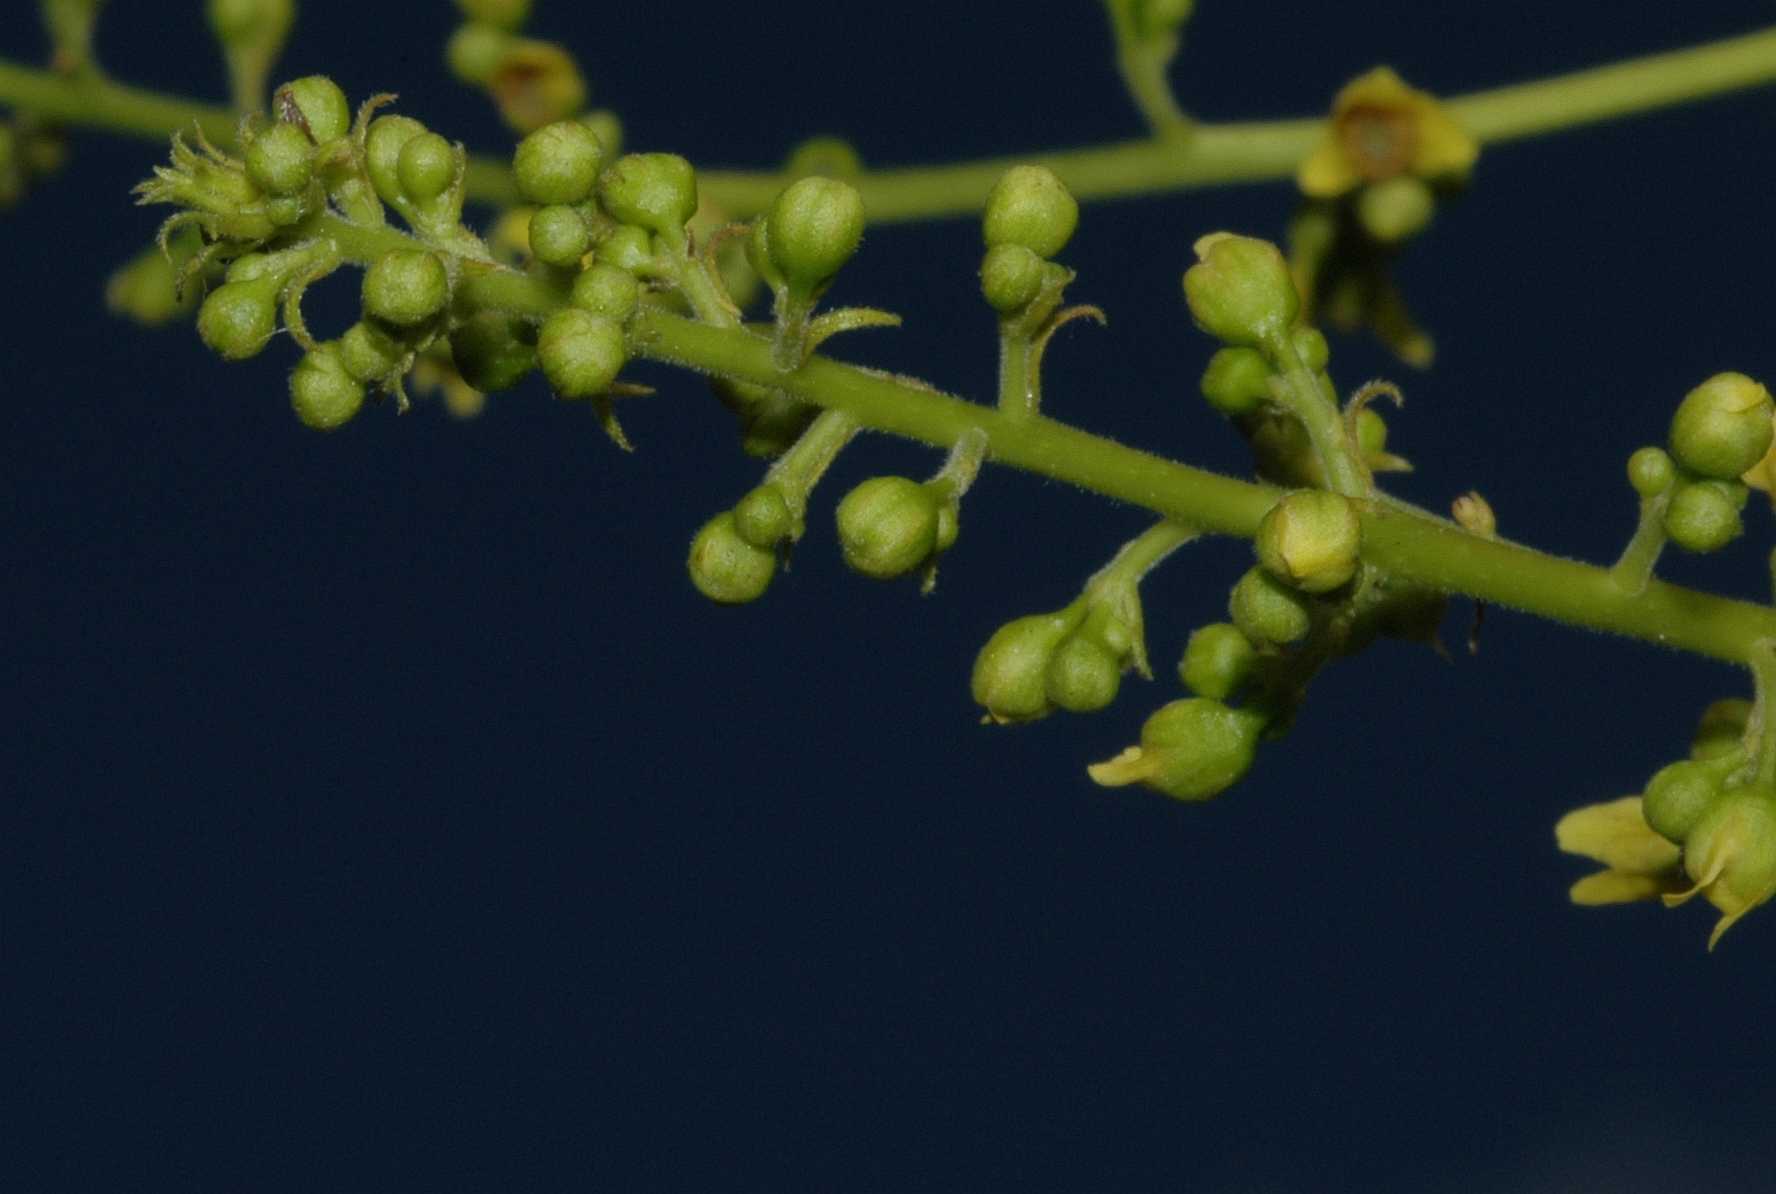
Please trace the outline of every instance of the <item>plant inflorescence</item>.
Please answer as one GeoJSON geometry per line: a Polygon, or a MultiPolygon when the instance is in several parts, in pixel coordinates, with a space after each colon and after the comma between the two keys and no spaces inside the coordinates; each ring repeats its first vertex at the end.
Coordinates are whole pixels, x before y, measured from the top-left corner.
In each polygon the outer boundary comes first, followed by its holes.
{"type": "Polygon", "coordinates": [[[210,0],[207,11],[234,85],[228,109],[128,89],[101,70],[91,49],[102,0],[42,0],[55,55],[46,71],[1,63],[0,198],[15,200],[60,162],[65,129],[83,125],[172,137],[170,158],[136,189],[140,203],[171,208],[151,248],[112,278],[111,305],[144,323],[193,314],[201,341],[226,361],[258,356],[283,332],[303,351],[288,378],[291,409],[308,428],[337,432],[377,403],[400,409],[433,392],[461,415],[539,372],[558,399],[584,404],[619,448],[629,449],[618,406],[650,391],[624,378],[631,361],[658,361],[697,373],[735,422],[740,449],[762,461],[758,482],[695,531],[686,557],[690,582],[716,603],[761,599],[816,512],[831,508],[844,560],[862,576],[933,589],[945,553],[965,549],[963,505],[981,469],[994,463],[1032,471],[1153,512],[1154,525],[1116,551],[1063,608],[1024,614],[994,632],[974,660],[971,690],[987,721],[1004,724],[1106,708],[1128,673],[1154,678],[1140,583],[1170,555],[1205,533],[1250,537],[1255,559],[1229,586],[1226,618],[1195,628],[1175,668],[1183,694],[1150,714],[1133,746],[1087,769],[1099,785],[1140,785],[1181,801],[1208,800],[1241,779],[1265,741],[1286,733],[1321,668],[1387,637],[1436,645],[1450,594],[1659,642],[1747,667],[1753,699],[1723,699],[1705,710],[1688,755],[1654,773],[1641,794],[1575,811],[1556,828],[1560,846],[1605,864],[1571,891],[1578,903],[1703,896],[1723,913],[1712,938],[1776,893],[1776,609],[1672,586],[1654,576],[1663,549],[1715,552],[1739,537],[1749,490],[1776,491],[1775,409],[1763,384],[1730,370],[1702,379],[1676,403],[1665,436],[1626,460],[1639,522],[1615,564],[1591,568],[1503,540],[1484,497],[1467,493],[1443,517],[1390,497],[1378,478],[1411,466],[1391,449],[1380,403],[1401,397],[1389,382],[1341,388],[1323,328],[1374,333],[1408,368],[1428,367],[1435,351],[1393,279],[1395,258],[1466,185],[1486,144],[1776,79],[1776,32],[1445,100],[1378,66],[1338,91],[1325,118],[1236,126],[1199,124],[1179,104],[1167,76],[1193,8],[1189,0],[1104,0],[1121,71],[1151,134],[1137,143],[998,162],[872,172],[842,140],[807,142],[782,171],[702,173],[678,154],[628,150],[616,115],[587,108],[588,88],[569,48],[524,36],[528,0],[465,0],[445,58],[457,79],[485,91],[519,139],[509,159],[480,158],[379,95],[349,97],[325,75],[269,84],[295,14],[291,0],[210,0]],[[1252,449],[1254,481],[1220,476],[1091,435],[1043,414],[1044,357],[1058,328],[1103,313],[1068,296],[1077,278],[1064,259],[1085,199],[1256,178],[1291,179],[1300,207],[1278,240],[1204,229],[1180,282],[1184,312],[1215,346],[1197,388],[1252,449]],[[872,220],[929,218],[969,210],[981,221],[980,298],[998,325],[998,394],[973,402],[923,380],[839,362],[828,350],[840,335],[899,323],[892,312],[824,303],[872,220]],[[927,475],[871,477],[831,502],[815,492],[846,444],[870,431],[913,438],[944,453],[927,475]],[[359,317],[332,335],[309,325],[305,296],[338,273],[355,279],[359,317]]]}

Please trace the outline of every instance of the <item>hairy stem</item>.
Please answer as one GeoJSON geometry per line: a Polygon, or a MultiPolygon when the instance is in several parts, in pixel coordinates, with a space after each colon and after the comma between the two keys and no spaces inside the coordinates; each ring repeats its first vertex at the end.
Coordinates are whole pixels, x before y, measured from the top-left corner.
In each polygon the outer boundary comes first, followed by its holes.
{"type": "MultiPolygon", "coordinates": [[[[900,221],[975,214],[999,175],[1013,163],[1040,163],[1053,169],[1082,201],[1289,177],[1321,133],[1323,121],[1313,118],[1192,126],[1187,141],[1174,136],[949,164],[869,170],[854,179],[873,222],[900,221]]],[[[1776,28],[1729,39],[1453,98],[1447,102],[1457,118],[1483,143],[1504,142],[1700,99],[1776,81],[1776,28]]],[[[97,77],[67,77],[0,59],[0,103],[75,125],[159,138],[197,123],[218,145],[232,141],[236,117],[225,108],[156,93],[97,77]]],[[[715,170],[700,175],[705,194],[737,219],[765,209],[787,180],[780,172],[715,170]]],[[[516,189],[504,164],[480,158],[470,161],[466,184],[471,198],[499,204],[517,201],[516,189]]]]}

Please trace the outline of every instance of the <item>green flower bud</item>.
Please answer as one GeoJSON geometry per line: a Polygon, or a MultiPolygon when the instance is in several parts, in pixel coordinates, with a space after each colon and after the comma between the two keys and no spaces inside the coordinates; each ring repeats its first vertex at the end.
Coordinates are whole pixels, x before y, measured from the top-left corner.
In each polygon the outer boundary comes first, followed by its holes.
{"type": "Polygon", "coordinates": [[[1211,406],[1225,415],[1232,417],[1253,413],[1271,396],[1269,383],[1272,372],[1268,363],[1256,349],[1245,347],[1229,347],[1218,350],[1211,358],[1200,383],[1202,393],[1211,406]]]}
{"type": "Polygon", "coordinates": [[[1291,342],[1304,367],[1315,373],[1325,370],[1329,363],[1330,349],[1325,337],[1318,329],[1308,326],[1297,326],[1291,330],[1291,342]]]}
{"type": "Polygon", "coordinates": [[[1385,452],[1388,438],[1388,428],[1384,418],[1371,407],[1364,407],[1358,412],[1356,431],[1356,436],[1359,452],[1366,459],[1372,459],[1385,452]]]}
{"type": "MultiPolygon", "coordinates": [[[[189,310],[197,298],[197,287],[186,287],[182,293],[177,286],[177,271],[191,258],[192,250],[183,238],[175,238],[172,246],[173,260],[155,246],[141,252],[113,273],[106,282],[105,299],[108,310],[148,326],[160,325],[189,310]]],[[[195,243],[196,235],[194,230],[188,239],[195,243]]]]}
{"type": "Polygon", "coordinates": [[[474,86],[484,85],[492,77],[504,58],[513,40],[508,32],[483,22],[471,21],[457,27],[447,43],[445,53],[446,64],[452,75],[462,82],[474,86]]]}
{"type": "Polygon", "coordinates": [[[1228,623],[1212,623],[1193,631],[1179,665],[1179,675],[1187,687],[1198,696],[1224,701],[1236,694],[1250,676],[1258,658],[1256,648],[1237,627],[1228,623]]]}
{"type": "Polygon", "coordinates": [[[560,120],[545,126],[526,136],[515,152],[514,169],[518,187],[527,200],[537,205],[576,204],[588,199],[598,182],[600,167],[604,159],[604,149],[597,136],[586,124],[577,120],[560,120]]]}
{"type": "Polygon", "coordinates": [[[1327,593],[1344,585],[1356,574],[1362,527],[1354,506],[1343,496],[1323,490],[1301,490],[1285,495],[1266,513],[1259,526],[1255,545],[1260,562],[1273,576],[1291,586],[1309,593],[1327,593]]]}
{"type": "Polygon", "coordinates": [[[444,194],[455,183],[458,167],[457,152],[448,140],[435,132],[424,132],[406,141],[399,151],[396,164],[397,181],[407,197],[419,204],[427,204],[444,194]]]}
{"type": "Polygon", "coordinates": [[[1261,568],[1255,567],[1246,571],[1230,593],[1229,611],[1232,622],[1255,644],[1288,644],[1304,638],[1312,627],[1311,611],[1303,597],[1261,568]]]}
{"type": "Polygon", "coordinates": [[[1677,480],[1676,466],[1670,455],[1660,448],[1653,446],[1647,446],[1635,451],[1628,460],[1627,473],[1631,485],[1639,496],[1650,499],[1667,491],[1677,480]]]}
{"type": "Polygon", "coordinates": [[[1664,527],[1671,541],[1691,552],[1705,553],[1720,550],[1743,532],[1738,494],[1722,481],[1690,481],[1679,485],[1664,515],[1664,527]]]}
{"type": "Polygon", "coordinates": [[[1065,638],[1052,654],[1045,674],[1046,694],[1050,703],[1066,711],[1080,713],[1097,711],[1111,704],[1119,689],[1123,668],[1122,659],[1103,644],[1086,635],[1076,633],[1065,638]]]}
{"type": "Polygon", "coordinates": [[[1009,315],[1026,307],[1041,292],[1045,270],[1044,260],[1024,245],[1007,243],[995,246],[987,250],[983,258],[980,273],[982,295],[993,309],[1003,315],[1009,315]]]}
{"type": "Polygon", "coordinates": [[[345,94],[330,78],[320,75],[312,75],[286,83],[276,93],[276,106],[281,118],[304,127],[316,143],[323,145],[345,136],[352,128],[352,113],[345,94]]]}
{"type": "Polygon", "coordinates": [[[226,360],[242,360],[257,355],[266,345],[277,328],[277,295],[281,285],[276,278],[261,278],[248,281],[226,283],[210,293],[205,299],[198,313],[198,331],[204,344],[226,360]]]}
{"type": "MultiPolygon", "coordinates": [[[[1683,867],[1698,886],[1690,895],[1701,893],[1723,914],[1708,942],[1711,950],[1728,927],[1776,894],[1776,793],[1749,786],[1729,792],[1702,816],[1685,840],[1683,867]]],[[[1667,900],[1680,903],[1686,896],[1667,900]]]]}
{"type": "Polygon", "coordinates": [[[549,265],[565,268],[576,267],[592,247],[591,229],[576,207],[562,205],[551,205],[539,209],[530,217],[528,237],[532,254],[537,260],[549,265]]]}
{"type": "Polygon", "coordinates": [[[758,548],[771,548],[795,534],[797,520],[780,486],[774,483],[766,483],[751,490],[734,508],[734,526],[741,538],[758,548]]]}
{"type": "Polygon", "coordinates": [[[364,154],[366,171],[378,196],[385,202],[397,204],[406,200],[407,196],[399,174],[400,156],[407,145],[428,131],[422,123],[410,117],[395,114],[376,117],[367,128],[364,154]]]}
{"type": "Polygon", "coordinates": [[[565,399],[587,398],[606,392],[628,359],[621,325],[576,307],[568,307],[553,313],[542,326],[537,343],[537,354],[544,373],[556,394],[565,399]]]}
{"type": "Polygon", "coordinates": [[[531,0],[457,0],[457,6],[468,20],[481,22],[506,30],[516,30],[526,22],[530,14],[531,0]]]}
{"type": "Polygon", "coordinates": [[[649,234],[643,229],[633,226],[621,226],[608,233],[599,243],[595,251],[598,261],[631,275],[651,268],[654,260],[649,234]]]}
{"type": "Polygon", "coordinates": [[[1001,626],[983,647],[974,664],[971,680],[972,696],[995,722],[1006,723],[1034,720],[1052,711],[1047,688],[1047,673],[1051,661],[1062,640],[1077,626],[1081,615],[1071,608],[1059,612],[1021,617],[1001,626]]]}
{"type": "Polygon", "coordinates": [[[312,157],[314,146],[306,134],[294,125],[279,122],[265,129],[252,142],[245,153],[245,165],[248,175],[258,187],[272,195],[294,195],[305,189],[312,178],[312,157]]]}
{"type": "Polygon", "coordinates": [[[620,154],[623,143],[623,127],[617,114],[609,109],[597,109],[580,114],[577,119],[593,132],[600,141],[605,159],[612,159],[620,154]]]}
{"type": "Polygon", "coordinates": [[[1727,480],[1736,479],[1763,458],[1772,443],[1772,400],[1766,388],[1743,374],[1727,372],[1713,376],[1685,396],[1672,421],[1669,438],[1671,452],[1686,468],[1704,476],[1727,480]]]}
{"type": "Polygon", "coordinates": [[[365,387],[347,371],[335,346],[325,343],[304,356],[290,377],[290,389],[292,406],[299,419],[307,426],[316,430],[329,431],[340,427],[357,414],[365,398],[365,387]]]}
{"type": "Polygon", "coordinates": [[[712,600],[728,604],[739,604],[757,600],[768,587],[777,566],[776,552],[748,543],[738,532],[732,511],[721,513],[704,525],[692,542],[688,562],[690,576],[697,589],[712,600]]]}
{"type": "Polygon", "coordinates": [[[772,263],[793,291],[810,297],[824,288],[858,249],[865,223],[862,198],[851,184],[818,176],[800,179],[779,194],[769,213],[770,233],[767,249],[772,263]]]}
{"type": "Polygon", "coordinates": [[[841,179],[849,179],[861,173],[863,168],[862,159],[853,145],[842,138],[834,136],[817,136],[804,141],[793,149],[785,165],[785,173],[794,179],[816,176],[841,179]]]}
{"type": "Polygon", "coordinates": [[[1691,756],[1697,759],[1713,759],[1740,752],[1752,709],[1751,702],[1741,699],[1723,699],[1711,703],[1703,712],[1691,741],[1691,756]]]}
{"type": "Polygon", "coordinates": [[[362,285],[362,304],[366,314],[398,327],[412,327],[423,323],[442,311],[451,296],[449,278],[444,264],[436,254],[423,250],[390,250],[366,270],[362,285]]]}
{"type": "Polygon", "coordinates": [[[511,389],[538,366],[537,330],[525,321],[495,312],[482,312],[465,321],[450,333],[449,343],[452,357],[463,380],[481,393],[493,393],[511,389]]]}
{"type": "Polygon", "coordinates": [[[280,228],[288,228],[299,222],[308,214],[310,209],[301,196],[276,196],[268,198],[264,205],[266,216],[271,223],[280,228]]]}
{"type": "Polygon", "coordinates": [[[597,184],[600,203],[609,214],[621,223],[639,227],[669,238],[679,236],[697,209],[698,201],[694,168],[686,159],[673,154],[653,153],[623,155],[599,176],[597,184]]]}
{"type": "Polygon", "coordinates": [[[1367,185],[1358,195],[1356,209],[1359,222],[1374,240],[1389,244],[1403,241],[1422,231],[1429,223],[1435,212],[1435,198],[1429,186],[1421,178],[1406,174],[1367,185]]]}
{"type": "Polygon", "coordinates": [[[1649,827],[1675,844],[1682,845],[1702,817],[1722,794],[1724,777],[1718,766],[1694,760],[1685,760],[1665,766],[1648,781],[1642,800],[1642,815],[1649,827]]]}
{"type": "Polygon", "coordinates": [[[1221,232],[1202,237],[1193,246],[1200,261],[1185,272],[1182,286],[1193,318],[1201,329],[1227,344],[1254,346],[1281,333],[1294,321],[1299,309],[1299,298],[1284,259],[1274,245],[1257,239],[1221,232]]]}
{"type": "Polygon", "coordinates": [[[629,319],[639,306],[640,286],[633,274],[603,262],[597,262],[575,276],[570,297],[572,305],[620,323],[629,319]]]}
{"type": "Polygon", "coordinates": [[[898,578],[925,563],[935,553],[941,500],[930,487],[903,477],[885,476],[868,479],[853,489],[838,505],[836,516],[839,538],[846,563],[861,573],[879,579],[898,578]]]}
{"type": "Polygon", "coordinates": [[[994,185],[987,198],[983,218],[984,243],[990,248],[1008,244],[1024,246],[1040,258],[1052,258],[1061,251],[1072,237],[1078,223],[1078,204],[1067,188],[1051,170],[1043,166],[1021,165],[1008,169],[994,185]]]}
{"type": "Polygon", "coordinates": [[[339,357],[347,372],[355,379],[366,384],[386,381],[398,371],[406,360],[409,349],[380,326],[360,321],[347,330],[338,343],[339,357]]]}
{"type": "Polygon", "coordinates": [[[208,22],[217,39],[227,45],[260,42],[268,38],[280,39],[293,21],[295,8],[292,0],[209,0],[207,7],[208,22]]]}
{"type": "Polygon", "coordinates": [[[1115,758],[1087,769],[1093,781],[1110,787],[1137,782],[1181,801],[1208,800],[1233,784],[1249,770],[1267,717],[1254,710],[1230,708],[1218,701],[1197,697],[1171,702],[1152,714],[1142,726],[1140,743],[1115,758]]]}

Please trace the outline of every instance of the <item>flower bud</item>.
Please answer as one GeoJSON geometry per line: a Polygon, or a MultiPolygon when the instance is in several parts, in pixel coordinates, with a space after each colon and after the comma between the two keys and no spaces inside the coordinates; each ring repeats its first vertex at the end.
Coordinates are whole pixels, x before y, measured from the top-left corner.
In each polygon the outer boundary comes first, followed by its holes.
{"type": "Polygon", "coordinates": [[[305,189],[312,178],[312,157],[314,146],[307,135],[293,124],[278,122],[263,130],[248,147],[245,156],[245,165],[248,175],[257,186],[271,195],[294,195],[305,189]]]}
{"type": "Polygon", "coordinates": [[[362,304],[366,314],[398,327],[412,327],[423,323],[442,311],[450,297],[449,277],[444,264],[436,254],[423,250],[397,250],[388,251],[366,270],[362,286],[362,304]]]}
{"type": "Polygon", "coordinates": [[[884,476],[868,479],[856,486],[838,505],[836,515],[838,533],[845,560],[854,569],[875,579],[890,579],[901,576],[924,564],[936,551],[941,499],[930,487],[904,477],[884,476]]]}
{"type": "Polygon", "coordinates": [[[1213,623],[1199,628],[1191,634],[1179,666],[1179,675],[1187,687],[1198,696],[1224,701],[1237,693],[1250,676],[1258,660],[1256,649],[1237,627],[1228,623],[1213,623]]]}
{"type": "Polygon", "coordinates": [[[804,141],[793,149],[785,164],[784,173],[795,179],[816,176],[841,179],[850,179],[861,173],[863,168],[861,156],[851,143],[842,138],[834,136],[815,136],[804,141]]]}
{"type": "Polygon", "coordinates": [[[994,721],[1004,724],[1038,719],[1052,711],[1047,688],[1047,674],[1051,660],[1062,640],[1077,626],[1083,614],[1071,607],[1056,613],[1030,615],[1010,621],[994,633],[977,656],[971,676],[972,695],[994,721]]]}
{"type": "Polygon", "coordinates": [[[1044,260],[1022,244],[1001,244],[988,249],[983,258],[980,273],[982,295],[990,306],[1002,315],[1009,315],[1026,307],[1041,292],[1044,276],[1044,260]]]}
{"type": "Polygon", "coordinates": [[[1310,371],[1317,373],[1324,371],[1329,364],[1330,347],[1323,333],[1311,326],[1297,326],[1292,329],[1290,335],[1291,343],[1303,366],[1310,371]]]}
{"type": "Polygon", "coordinates": [[[1249,640],[1258,645],[1291,643],[1306,637],[1312,625],[1311,613],[1303,597],[1259,566],[1248,570],[1236,584],[1230,594],[1229,609],[1231,620],[1249,640]]]}
{"type": "Polygon", "coordinates": [[[347,372],[355,379],[366,384],[387,381],[401,368],[410,350],[381,326],[360,320],[345,332],[338,344],[339,357],[347,372]]]}
{"type": "Polygon", "coordinates": [[[1152,714],[1142,726],[1139,746],[1131,747],[1113,759],[1088,768],[1092,780],[1107,787],[1138,783],[1185,802],[1209,799],[1229,787],[1250,769],[1267,718],[1255,710],[1231,708],[1215,700],[1196,697],[1171,702],[1152,714]]]}
{"type": "Polygon", "coordinates": [[[609,214],[621,223],[643,228],[669,238],[679,236],[697,209],[698,201],[694,168],[685,158],[672,154],[653,153],[623,155],[600,175],[597,182],[600,203],[609,214]]]}
{"type": "Polygon", "coordinates": [[[575,276],[569,300],[575,306],[621,323],[629,319],[639,306],[640,286],[633,274],[603,262],[596,262],[575,276]]]}
{"type": "Polygon", "coordinates": [[[257,355],[266,345],[277,328],[277,299],[280,283],[274,276],[246,281],[225,283],[206,297],[199,311],[197,323],[200,336],[206,346],[226,360],[242,360],[257,355]]]}
{"type": "Polygon", "coordinates": [[[415,203],[428,204],[442,195],[455,183],[458,170],[457,151],[448,140],[436,133],[427,131],[413,137],[402,146],[396,161],[396,177],[402,191],[415,203]]]}
{"type": "Polygon", "coordinates": [[[554,313],[543,324],[537,342],[537,354],[544,373],[556,394],[565,399],[587,398],[606,392],[628,359],[622,328],[615,322],[575,307],[568,307],[554,313]]]}
{"type": "Polygon", "coordinates": [[[773,265],[792,290],[808,297],[822,290],[857,251],[865,224],[861,195],[851,184],[822,177],[807,177],[796,182],[779,194],[769,213],[770,234],[767,249],[773,265]]]}
{"type": "Polygon", "coordinates": [[[1365,460],[1371,462],[1385,453],[1388,435],[1388,429],[1385,419],[1371,407],[1364,407],[1359,411],[1356,422],[1356,436],[1359,452],[1365,460]]]}
{"type": "Polygon", "coordinates": [[[281,118],[302,126],[319,146],[345,136],[352,128],[352,113],[345,94],[330,78],[320,75],[312,75],[286,83],[277,92],[275,105],[281,118]]]}
{"type": "Polygon", "coordinates": [[[1148,39],[1176,34],[1192,13],[1195,0],[1130,0],[1130,13],[1139,34],[1148,39]]]}
{"type": "Polygon", "coordinates": [[[775,572],[777,561],[775,552],[747,542],[736,529],[734,512],[728,511],[718,515],[705,524],[693,540],[688,559],[688,571],[697,589],[712,600],[727,604],[740,604],[755,600],[765,592],[775,572]]]}
{"type": "Polygon", "coordinates": [[[563,205],[551,205],[539,209],[530,216],[528,238],[532,255],[540,262],[562,268],[576,267],[592,247],[591,231],[584,218],[575,207],[563,205]]]}
{"type": "Polygon", "coordinates": [[[1105,644],[1086,634],[1074,633],[1063,639],[1051,656],[1045,675],[1046,694],[1050,703],[1069,712],[1082,713],[1100,710],[1112,703],[1119,689],[1124,663],[1121,657],[1105,644]]]}
{"type": "Polygon", "coordinates": [[[497,66],[483,82],[508,125],[525,134],[574,115],[584,107],[587,87],[573,56],[554,43],[512,37],[506,44],[497,66]]]}
{"type": "Polygon", "coordinates": [[[642,228],[631,226],[619,226],[608,233],[598,244],[595,250],[597,260],[619,270],[633,274],[649,269],[653,264],[654,260],[649,234],[642,228]]]}
{"type": "Polygon", "coordinates": [[[588,199],[598,182],[599,170],[604,158],[604,149],[597,136],[586,124],[577,120],[560,120],[536,130],[521,141],[514,155],[514,171],[518,187],[528,201],[537,205],[576,204],[588,199]]]}
{"type": "Polygon", "coordinates": [[[446,64],[452,75],[464,83],[476,86],[485,85],[493,76],[514,40],[510,33],[493,25],[477,21],[470,21],[458,27],[447,42],[445,53],[446,64]]]}
{"type": "Polygon", "coordinates": [[[1679,486],[1665,512],[1664,527],[1671,541],[1688,550],[1703,553],[1719,550],[1743,533],[1738,495],[1729,483],[1715,480],[1685,482],[1679,486]]]}
{"type": "Polygon", "coordinates": [[[1245,347],[1220,348],[1211,358],[1200,383],[1202,393],[1212,407],[1227,416],[1234,417],[1255,412],[1270,396],[1269,382],[1272,372],[1268,363],[1257,350],[1245,347]]]}
{"type": "Polygon", "coordinates": [[[457,6],[468,20],[482,22],[504,30],[516,30],[524,25],[530,14],[531,0],[457,0],[457,6]]]}
{"type": "Polygon", "coordinates": [[[291,0],[208,0],[207,17],[213,34],[226,45],[260,42],[268,38],[280,40],[294,19],[294,6],[291,0]]]}
{"type": "Polygon", "coordinates": [[[326,431],[334,430],[349,421],[362,406],[365,396],[365,387],[347,371],[335,345],[323,344],[304,356],[290,377],[291,405],[300,420],[311,429],[326,431]]]}
{"type": "Polygon", "coordinates": [[[1664,767],[1647,782],[1642,801],[1642,815],[1648,826],[1674,844],[1682,845],[1701,818],[1722,794],[1724,777],[1720,765],[1694,760],[1683,760],[1664,767]]]}
{"type": "Polygon", "coordinates": [[[1776,792],[1750,787],[1729,791],[1694,825],[1685,843],[1682,865],[1697,886],[1684,896],[1666,897],[1667,904],[1677,904],[1699,893],[1724,914],[1708,941],[1711,950],[1725,931],[1740,918],[1776,894],[1776,792]]]}
{"type": "Polygon", "coordinates": [[[1741,699],[1723,699],[1711,703],[1703,712],[1691,741],[1691,757],[1698,759],[1711,759],[1738,753],[1741,749],[1752,709],[1751,702],[1741,699]]]}
{"type": "Polygon", "coordinates": [[[1346,497],[1323,490],[1301,490],[1285,495],[1264,515],[1256,534],[1256,549],[1260,561],[1271,574],[1292,587],[1311,593],[1325,593],[1345,585],[1356,573],[1362,528],[1357,512],[1346,497]]]}
{"type": "Polygon", "coordinates": [[[1077,202],[1059,178],[1045,166],[1019,165],[1008,169],[994,185],[987,198],[983,218],[984,243],[990,248],[1005,245],[1021,245],[1041,258],[1052,258],[1064,248],[1076,229],[1079,211],[1077,202]]]}
{"type": "Polygon", "coordinates": [[[1257,239],[1221,232],[1200,238],[1193,247],[1199,259],[1184,275],[1183,288],[1191,314],[1201,329],[1227,344],[1257,346],[1266,339],[1281,334],[1294,320],[1299,310],[1299,298],[1284,259],[1274,245],[1257,239]]]}
{"type": "Polygon", "coordinates": [[[1358,220],[1371,237],[1385,244],[1395,244],[1416,235],[1428,225],[1435,212],[1435,198],[1429,186],[1420,178],[1410,175],[1401,175],[1367,185],[1358,196],[1356,207],[1358,220]]]}
{"type": "Polygon", "coordinates": [[[416,119],[398,114],[386,114],[373,119],[367,128],[364,155],[365,167],[375,192],[383,201],[393,204],[404,202],[407,197],[398,171],[401,154],[408,144],[427,132],[425,126],[416,119]]]}
{"type": "Polygon", "coordinates": [[[771,548],[796,534],[797,519],[779,485],[768,482],[752,489],[734,508],[734,526],[741,538],[758,548],[771,548]]]}
{"type": "Polygon", "coordinates": [[[449,342],[452,357],[460,376],[469,386],[485,394],[511,389],[537,367],[537,330],[528,322],[497,312],[482,312],[465,321],[451,332],[449,342]]]}
{"type": "Polygon", "coordinates": [[[1672,422],[1669,437],[1670,451],[1686,468],[1707,477],[1733,481],[1761,460],[1772,443],[1772,400],[1766,388],[1743,374],[1728,372],[1716,374],[1691,391],[1680,404],[1672,422]]]}
{"type": "Polygon", "coordinates": [[[1631,485],[1638,495],[1644,498],[1655,497],[1667,491],[1677,480],[1676,466],[1670,455],[1662,449],[1655,446],[1646,446],[1635,451],[1628,460],[1627,473],[1631,485]]]}
{"type": "MultiPolygon", "coordinates": [[[[172,244],[173,260],[155,246],[140,253],[114,272],[106,282],[105,301],[110,311],[149,326],[157,326],[187,312],[197,297],[197,287],[189,287],[181,291],[177,284],[177,272],[191,257],[192,251],[184,242],[185,238],[175,238],[172,244]]],[[[194,231],[189,239],[197,240],[194,231]]]]}

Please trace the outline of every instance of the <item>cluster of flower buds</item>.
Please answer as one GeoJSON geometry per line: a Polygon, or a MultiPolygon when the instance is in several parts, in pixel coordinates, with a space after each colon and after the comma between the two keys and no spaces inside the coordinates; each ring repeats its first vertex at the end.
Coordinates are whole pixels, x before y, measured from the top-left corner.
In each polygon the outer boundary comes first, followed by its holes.
{"type": "Polygon", "coordinates": [[[1721,549],[1742,533],[1741,513],[1749,493],[1742,477],[1753,472],[1771,451],[1774,409],[1767,388],[1740,373],[1724,372],[1711,377],[1685,395],[1673,417],[1665,448],[1650,446],[1637,450],[1628,461],[1628,478],[1650,513],[1656,514],[1668,539],[1686,550],[1705,553],[1721,549]]]}
{"type": "Polygon", "coordinates": [[[1701,895],[1723,913],[1710,938],[1710,948],[1744,915],[1776,896],[1776,791],[1761,757],[1769,740],[1755,706],[1743,700],[1718,701],[1705,711],[1692,741],[1689,757],[1663,767],[1649,779],[1642,794],[1574,810],[1555,827],[1561,849],[1593,859],[1607,868],[1580,879],[1571,890],[1573,902],[1589,906],[1657,898],[1674,907],[1701,895]]]}

